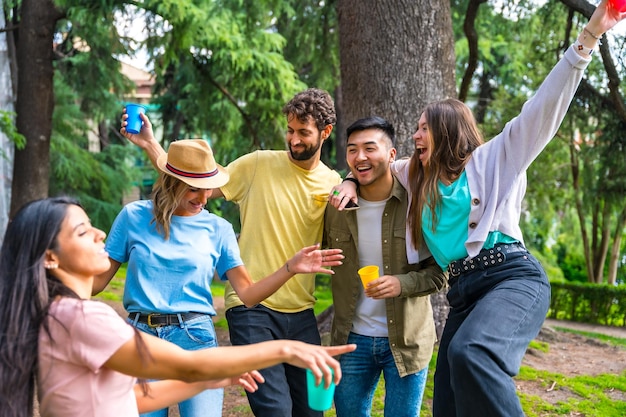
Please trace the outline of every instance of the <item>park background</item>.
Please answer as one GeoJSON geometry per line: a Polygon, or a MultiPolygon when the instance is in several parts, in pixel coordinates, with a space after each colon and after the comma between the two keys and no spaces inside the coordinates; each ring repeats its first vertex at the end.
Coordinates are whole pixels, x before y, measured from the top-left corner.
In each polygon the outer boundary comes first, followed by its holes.
{"type": "MultiPolygon", "coordinates": [[[[597,3],[581,0],[538,1],[352,0],[144,0],[1,0],[0,43],[0,237],[11,214],[25,202],[50,195],[69,194],[80,198],[95,225],[106,231],[126,200],[148,197],[155,172],[140,151],[118,133],[122,106],[128,102],[144,102],[165,148],[174,139],[198,137],[209,140],[221,165],[255,149],[284,149],[285,122],[280,108],[296,92],[310,86],[327,89],[336,100],[338,124],[323,150],[323,161],[345,174],[345,127],[359,117],[375,114],[389,119],[396,127],[399,156],[410,156],[414,147],[410,138],[423,104],[446,97],[457,97],[470,105],[487,139],[499,131],[520,109],[585,24],[597,3]]],[[[592,322],[618,327],[625,326],[624,280],[626,268],[626,165],[624,157],[626,109],[623,91],[625,40],[623,22],[620,30],[604,36],[557,136],[528,170],[528,187],[521,224],[527,246],[544,264],[553,283],[553,318],[592,322]]],[[[207,209],[228,219],[238,228],[238,208],[225,201],[213,201],[207,209]]],[[[445,301],[441,293],[432,300],[439,329],[445,320],[445,301]]]]}

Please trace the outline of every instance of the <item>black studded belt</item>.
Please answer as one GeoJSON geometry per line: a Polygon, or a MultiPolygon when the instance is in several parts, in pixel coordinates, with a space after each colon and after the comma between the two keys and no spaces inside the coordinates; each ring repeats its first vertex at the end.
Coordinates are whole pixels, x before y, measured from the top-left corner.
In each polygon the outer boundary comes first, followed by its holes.
{"type": "Polygon", "coordinates": [[[507,259],[506,255],[515,252],[527,252],[526,248],[520,243],[500,243],[489,249],[482,249],[477,256],[470,259],[463,258],[452,262],[448,265],[448,269],[450,277],[456,277],[462,274],[462,273],[473,272],[480,269],[484,269],[504,263],[507,259]]]}
{"type": "Polygon", "coordinates": [[[207,315],[204,313],[197,313],[193,312],[189,313],[169,314],[153,313],[146,314],[136,312],[138,313],[130,313],[128,317],[131,321],[135,321],[147,324],[150,327],[159,327],[171,325],[178,325],[194,318],[207,315]]]}

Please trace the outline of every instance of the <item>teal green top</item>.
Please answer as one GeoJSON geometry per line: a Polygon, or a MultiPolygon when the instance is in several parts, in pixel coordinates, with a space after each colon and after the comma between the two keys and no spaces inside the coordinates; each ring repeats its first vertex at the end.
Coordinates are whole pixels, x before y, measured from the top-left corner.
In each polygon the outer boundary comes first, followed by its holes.
{"type": "MultiPolygon", "coordinates": [[[[439,181],[438,186],[441,198],[440,204],[436,207],[436,226],[433,230],[430,206],[425,206],[422,213],[423,235],[429,249],[437,263],[445,270],[451,262],[469,256],[465,245],[468,235],[468,228],[471,200],[466,173],[465,170],[457,180],[447,186],[439,181]]],[[[493,247],[498,243],[512,243],[518,241],[498,231],[490,231],[482,248],[488,249],[493,247]]]]}

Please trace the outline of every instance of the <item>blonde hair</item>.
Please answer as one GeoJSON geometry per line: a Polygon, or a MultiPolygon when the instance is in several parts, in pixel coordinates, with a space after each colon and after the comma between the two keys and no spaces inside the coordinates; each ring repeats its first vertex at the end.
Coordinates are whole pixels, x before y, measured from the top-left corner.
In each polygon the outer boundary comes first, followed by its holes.
{"type": "Polygon", "coordinates": [[[176,178],[164,173],[160,173],[153,187],[152,198],[154,209],[154,217],[153,221],[156,222],[157,231],[164,234],[165,240],[169,240],[170,232],[171,218],[175,211],[178,207],[185,193],[189,190],[190,186],[176,178]]]}
{"type": "Polygon", "coordinates": [[[473,151],[485,142],[477,125],[473,114],[467,105],[456,99],[445,99],[428,105],[424,110],[424,114],[428,129],[428,137],[430,154],[427,166],[423,166],[419,159],[419,153],[415,152],[411,158],[409,170],[409,185],[412,193],[408,221],[414,246],[418,249],[422,242],[422,214],[424,209],[427,205],[431,212],[431,222],[434,231],[437,222],[436,209],[440,202],[438,183],[440,179],[448,179],[455,180],[461,175],[473,151]]]}

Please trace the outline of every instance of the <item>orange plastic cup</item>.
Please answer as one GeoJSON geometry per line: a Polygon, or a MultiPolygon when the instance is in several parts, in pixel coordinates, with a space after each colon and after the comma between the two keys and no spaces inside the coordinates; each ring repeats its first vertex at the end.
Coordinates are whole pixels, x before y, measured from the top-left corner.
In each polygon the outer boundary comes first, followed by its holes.
{"type": "Polygon", "coordinates": [[[375,265],[368,265],[370,266],[365,266],[359,269],[358,273],[361,279],[364,288],[367,288],[367,284],[371,281],[376,280],[379,276],[379,267],[375,265]]]}

